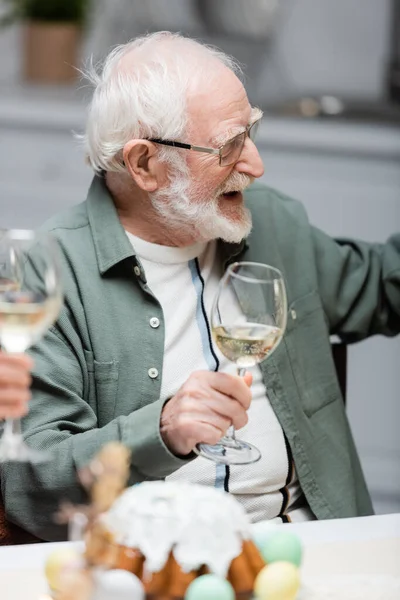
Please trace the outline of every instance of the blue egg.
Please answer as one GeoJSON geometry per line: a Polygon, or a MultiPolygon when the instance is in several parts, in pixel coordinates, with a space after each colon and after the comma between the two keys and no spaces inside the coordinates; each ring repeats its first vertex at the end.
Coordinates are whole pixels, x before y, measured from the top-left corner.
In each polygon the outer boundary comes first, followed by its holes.
{"type": "Polygon", "coordinates": [[[216,575],[208,574],[196,578],[187,588],[184,600],[235,600],[235,593],[231,584],[226,580],[216,575]]]}
{"type": "Polygon", "coordinates": [[[279,531],[279,525],[273,524],[267,521],[261,521],[251,525],[251,536],[253,541],[260,551],[263,549],[268,539],[277,531],[279,531]]]}
{"type": "Polygon", "coordinates": [[[298,536],[292,532],[281,529],[269,537],[264,544],[261,552],[263,557],[267,564],[284,561],[291,563],[298,567],[300,566],[302,559],[302,545],[298,536]]]}

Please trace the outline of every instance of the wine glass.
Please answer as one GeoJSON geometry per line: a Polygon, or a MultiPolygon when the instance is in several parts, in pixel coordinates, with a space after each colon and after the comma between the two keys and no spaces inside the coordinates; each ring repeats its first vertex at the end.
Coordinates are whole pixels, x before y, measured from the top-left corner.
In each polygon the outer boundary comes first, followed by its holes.
{"type": "MultiPolygon", "coordinates": [[[[0,230],[0,345],[6,353],[23,353],[30,347],[39,341],[58,316],[62,303],[60,264],[57,242],[50,234],[24,230],[0,230]]],[[[5,419],[3,435],[0,441],[0,462],[13,461],[23,462],[27,461],[36,462],[45,459],[45,454],[30,449],[23,440],[20,419],[5,419]]]]}
{"type": "MultiPolygon", "coordinates": [[[[237,374],[243,377],[247,369],[265,360],[278,346],[285,331],[287,319],[287,300],[284,280],[280,271],[272,266],[253,262],[236,262],[229,266],[220,283],[211,311],[211,324],[214,340],[222,354],[237,366],[237,374]]],[[[260,451],[254,446],[244,441],[236,439],[234,427],[232,425],[217,445],[199,444],[196,450],[199,454],[216,462],[227,464],[248,464],[258,461],[261,457],[260,451]]]]}

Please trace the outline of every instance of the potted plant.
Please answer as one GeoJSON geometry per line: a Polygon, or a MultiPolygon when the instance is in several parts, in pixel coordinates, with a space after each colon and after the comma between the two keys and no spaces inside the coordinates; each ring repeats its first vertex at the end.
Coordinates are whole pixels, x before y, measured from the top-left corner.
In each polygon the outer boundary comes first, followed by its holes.
{"type": "Polygon", "coordinates": [[[79,52],[82,29],[90,0],[5,0],[9,10],[2,19],[3,25],[18,20],[23,20],[23,75],[25,79],[32,82],[49,83],[65,83],[74,81],[77,76],[76,67],[79,61],[79,52]]]}

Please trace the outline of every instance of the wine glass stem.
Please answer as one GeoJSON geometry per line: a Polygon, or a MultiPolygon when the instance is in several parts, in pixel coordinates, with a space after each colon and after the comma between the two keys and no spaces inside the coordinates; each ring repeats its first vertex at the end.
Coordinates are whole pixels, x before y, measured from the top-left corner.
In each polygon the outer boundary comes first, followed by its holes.
{"type": "MultiPolygon", "coordinates": [[[[224,437],[229,440],[236,442],[236,434],[235,429],[233,425],[231,425],[228,429],[224,437]]],[[[238,367],[237,370],[237,375],[243,378],[246,373],[246,368],[238,367]]]]}
{"type": "Polygon", "coordinates": [[[236,442],[236,436],[235,427],[232,425],[231,425],[226,432],[226,433],[223,439],[230,441],[229,440],[236,442]]]}
{"type": "Polygon", "coordinates": [[[5,438],[12,437],[16,437],[22,438],[21,422],[19,418],[7,418],[5,421],[3,434],[5,438]]]}

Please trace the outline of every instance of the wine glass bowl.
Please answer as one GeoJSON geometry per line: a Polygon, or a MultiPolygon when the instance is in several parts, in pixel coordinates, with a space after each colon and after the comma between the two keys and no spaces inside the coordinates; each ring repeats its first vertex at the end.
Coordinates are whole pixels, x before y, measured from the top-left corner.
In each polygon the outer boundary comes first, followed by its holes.
{"type": "MultiPolygon", "coordinates": [[[[229,266],[220,283],[211,311],[211,327],[214,341],[222,354],[237,366],[237,375],[244,376],[247,368],[251,368],[268,358],[278,347],[285,331],[287,320],[287,302],[285,285],[282,273],[274,267],[260,263],[250,262],[236,262],[229,266]]],[[[234,428],[230,427],[226,435],[215,445],[199,444],[196,450],[199,454],[214,461],[229,464],[247,464],[255,462],[262,456],[257,448],[246,442],[236,439],[234,428]]]]}
{"type": "MultiPolygon", "coordinates": [[[[22,353],[39,341],[58,316],[62,303],[60,263],[57,243],[51,235],[46,233],[37,233],[27,230],[2,230],[0,234],[0,345],[6,353],[22,353]]],[[[19,419],[6,419],[3,436],[0,442],[0,462],[12,461],[40,460],[40,455],[29,448],[23,441],[19,419]]]]}

